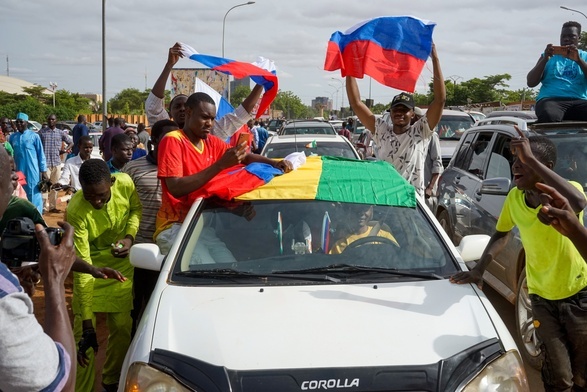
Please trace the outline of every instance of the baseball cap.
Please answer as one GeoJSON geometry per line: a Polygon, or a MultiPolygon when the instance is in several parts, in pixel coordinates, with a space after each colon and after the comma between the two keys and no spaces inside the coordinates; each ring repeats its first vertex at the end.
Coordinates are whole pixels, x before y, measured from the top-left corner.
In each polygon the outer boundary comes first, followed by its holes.
{"type": "Polygon", "coordinates": [[[414,109],[414,103],[413,96],[410,94],[404,92],[399,94],[394,97],[391,104],[391,108],[395,107],[399,105],[403,105],[409,108],[410,109],[414,109]]]}

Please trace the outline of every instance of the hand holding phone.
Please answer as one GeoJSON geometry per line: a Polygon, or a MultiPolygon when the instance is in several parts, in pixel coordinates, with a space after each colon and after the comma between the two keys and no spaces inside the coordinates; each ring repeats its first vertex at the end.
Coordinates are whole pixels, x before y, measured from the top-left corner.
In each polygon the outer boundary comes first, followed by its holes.
{"type": "Polygon", "coordinates": [[[568,57],[569,49],[569,47],[565,46],[552,46],[553,54],[554,55],[560,55],[566,57],[568,57]]]}
{"type": "Polygon", "coordinates": [[[241,133],[238,138],[237,145],[238,148],[242,143],[246,143],[248,147],[248,145],[252,135],[249,133],[241,133]]]}

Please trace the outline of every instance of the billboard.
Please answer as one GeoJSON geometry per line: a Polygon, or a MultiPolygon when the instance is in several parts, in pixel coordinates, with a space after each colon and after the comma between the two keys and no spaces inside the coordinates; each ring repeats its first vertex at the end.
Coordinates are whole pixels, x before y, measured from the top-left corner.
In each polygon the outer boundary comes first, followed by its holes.
{"type": "Polygon", "coordinates": [[[171,98],[178,94],[190,95],[194,93],[195,83],[195,77],[199,78],[215,90],[219,92],[224,98],[228,98],[228,85],[229,75],[224,74],[208,68],[194,68],[190,69],[174,68],[171,72],[171,98]]]}

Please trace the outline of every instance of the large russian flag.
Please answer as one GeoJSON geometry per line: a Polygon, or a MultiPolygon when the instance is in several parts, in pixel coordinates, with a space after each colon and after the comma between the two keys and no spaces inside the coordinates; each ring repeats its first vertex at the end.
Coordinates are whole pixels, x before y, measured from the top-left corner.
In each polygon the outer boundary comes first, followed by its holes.
{"type": "Polygon", "coordinates": [[[243,78],[248,76],[256,83],[264,86],[264,93],[257,112],[257,117],[264,113],[276,96],[278,91],[278,81],[273,63],[269,61],[262,63],[268,67],[273,67],[268,70],[251,63],[240,62],[225,58],[201,54],[186,44],[180,43],[182,52],[184,56],[190,59],[201,63],[217,71],[233,76],[238,79],[243,78]]]}
{"type": "Polygon", "coordinates": [[[366,75],[370,76],[382,84],[399,90],[413,92],[418,78],[431,52],[432,44],[432,35],[435,23],[409,16],[397,16],[395,17],[380,17],[361,22],[344,32],[337,31],[332,35],[328,44],[324,69],[331,71],[341,69],[341,77],[350,76],[362,78],[366,75]]]}

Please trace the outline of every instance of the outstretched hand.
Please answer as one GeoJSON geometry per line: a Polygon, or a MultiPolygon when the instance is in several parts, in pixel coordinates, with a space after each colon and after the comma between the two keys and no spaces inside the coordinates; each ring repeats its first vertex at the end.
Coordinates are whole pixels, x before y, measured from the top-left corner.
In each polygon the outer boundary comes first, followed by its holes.
{"type": "Polygon", "coordinates": [[[473,270],[460,272],[450,277],[449,280],[451,283],[458,284],[466,284],[473,283],[477,285],[480,290],[483,286],[483,280],[482,275],[484,275],[475,269],[471,269],[473,270]]]}
{"type": "Polygon", "coordinates": [[[585,229],[570,206],[569,201],[554,188],[542,183],[536,183],[536,187],[543,192],[540,196],[542,206],[540,212],[549,218],[547,222],[541,221],[546,224],[550,224],[552,227],[563,235],[569,237],[585,229]]]}
{"type": "Polygon", "coordinates": [[[173,46],[169,49],[168,58],[167,64],[171,66],[172,67],[177,63],[180,58],[183,58],[183,55],[181,51],[181,47],[180,43],[176,42],[174,46],[173,46]]]}
{"type": "Polygon", "coordinates": [[[519,126],[514,125],[514,127],[519,136],[517,139],[512,139],[510,143],[510,147],[513,153],[521,162],[525,164],[529,163],[534,156],[531,149],[529,140],[526,136],[518,127],[519,126]]]}

